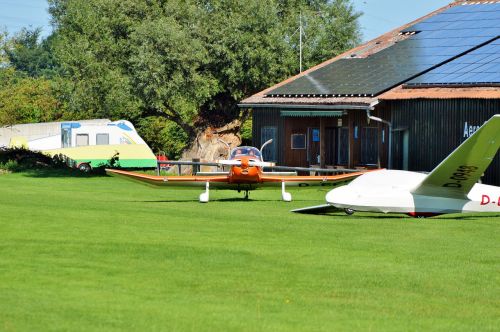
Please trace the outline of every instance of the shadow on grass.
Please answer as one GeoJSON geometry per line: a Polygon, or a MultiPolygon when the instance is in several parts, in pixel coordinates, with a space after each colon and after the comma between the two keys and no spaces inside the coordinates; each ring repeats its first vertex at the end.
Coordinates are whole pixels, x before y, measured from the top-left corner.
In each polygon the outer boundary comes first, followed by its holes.
{"type": "MultiPolygon", "coordinates": [[[[340,211],[334,212],[325,212],[315,213],[314,215],[324,216],[331,217],[341,217],[347,220],[355,220],[378,219],[404,219],[408,221],[415,221],[419,222],[432,221],[447,221],[468,220],[487,219],[497,218],[500,219],[500,214],[496,213],[472,214],[462,214],[464,215],[456,214],[444,215],[432,217],[424,218],[417,218],[409,216],[402,214],[382,214],[372,213],[374,214],[367,213],[348,215],[340,211]]],[[[312,213],[308,214],[312,216],[312,213]]]]}
{"type": "Polygon", "coordinates": [[[448,215],[443,215],[430,218],[432,220],[475,220],[479,218],[483,219],[490,218],[496,218],[500,219],[500,213],[486,213],[482,214],[478,213],[464,213],[466,214],[462,214],[456,215],[458,214],[448,215]]]}
{"type": "MultiPolygon", "coordinates": [[[[259,202],[282,202],[282,200],[280,199],[273,200],[271,199],[253,199],[249,198],[247,199],[234,197],[236,198],[230,198],[212,199],[207,203],[213,202],[225,202],[229,203],[234,202],[247,202],[249,203],[254,202],[252,203],[259,202]]],[[[192,198],[194,199],[178,200],[167,200],[169,199],[161,200],[152,200],[134,201],[130,201],[128,202],[133,202],[140,203],[138,202],[147,203],[187,203],[198,202],[198,198],[192,198]]]]}
{"type": "Polygon", "coordinates": [[[24,176],[28,177],[39,178],[53,178],[72,177],[81,178],[100,177],[104,177],[108,175],[103,171],[97,170],[89,172],[88,173],[80,171],[76,169],[68,168],[41,168],[37,169],[33,169],[25,170],[21,172],[24,176]]]}
{"type": "Polygon", "coordinates": [[[354,215],[348,215],[344,213],[340,212],[334,212],[336,213],[328,212],[330,213],[326,212],[324,213],[320,213],[316,214],[319,215],[329,217],[340,217],[347,221],[350,220],[354,221],[357,220],[361,220],[366,221],[367,217],[369,219],[403,219],[414,220],[412,219],[418,220],[415,218],[411,218],[405,215],[398,214],[396,215],[376,214],[370,215],[372,214],[354,215]]]}

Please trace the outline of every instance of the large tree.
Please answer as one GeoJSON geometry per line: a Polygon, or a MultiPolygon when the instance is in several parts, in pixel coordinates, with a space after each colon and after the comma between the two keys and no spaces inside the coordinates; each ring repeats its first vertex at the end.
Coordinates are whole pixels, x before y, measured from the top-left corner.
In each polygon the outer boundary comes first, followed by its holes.
{"type": "Polygon", "coordinates": [[[13,67],[19,75],[27,76],[32,78],[41,77],[51,78],[58,75],[60,68],[54,57],[52,49],[54,39],[56,35],[52,35],[45,39],[41,39],[41,28],[30,29],[24,28],[10,39],[7,39],[2,44],[2,48],[9,66],[13,67]]]}
{"type": "Polygon", "coordinates": [[[7,33],[0,33],[0,125],[10,125],[18,123],[40,122],[56,120],[61,118],[64,108],[55,95],[59,95],[53,88],[53,81],[58,75],[58,68],[51,51],[51,42],[54,38],[40,39],[40,29],[24,29],[9,39],[7,33]]]}
{"type": "Polygon", "coordinates": [[[197,126],[226,122],[238,116],[237,101],[298,72],[298,23],[301,16],[305,27],[304,62],[306,67],[321,62],[355,45],[359,40],[358,16],[349,0],[147,0],[49,0],[50,9],[58,38],[55,48],[58,59],[62,64],[70,80],[65,93],[70,110],[82,116],[126,117],[134,120],[147,117],[160,117],[174,122],[189,136],[194,136],[197,126]]]}

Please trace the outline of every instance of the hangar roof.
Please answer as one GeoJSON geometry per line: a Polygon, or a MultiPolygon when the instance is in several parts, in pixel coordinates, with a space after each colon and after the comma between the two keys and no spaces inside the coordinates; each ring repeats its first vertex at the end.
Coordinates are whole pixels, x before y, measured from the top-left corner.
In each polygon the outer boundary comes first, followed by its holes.
{"type": "MultiPolygon", "coordinates": [[[[345,105],[369,105],[385,92],[403,84],[405,88],[419,86],[484,86],[500,86],[500,1],[469,1],[462,0],[453,3],[417,20],[325,62],[244,100],[241,105],[278,104],[345,105]]],[[[410,96],[409,91],[402,93],[400,87],[397,93],[384,95],[392,98],[410,96]]],[[[435,89],[433,95],[444,93],[441,98],[447,98],[451,90],[435,89]]],[[[482,94],[498,98],[498,87],[482,94]]],[[[474,98],[474,94],[468,94],[462,89],[458,95],[474,98]]],[[[427,96],[421,88],[419,92],[412,92],[412,96],[420,95],[427,96]]]]}

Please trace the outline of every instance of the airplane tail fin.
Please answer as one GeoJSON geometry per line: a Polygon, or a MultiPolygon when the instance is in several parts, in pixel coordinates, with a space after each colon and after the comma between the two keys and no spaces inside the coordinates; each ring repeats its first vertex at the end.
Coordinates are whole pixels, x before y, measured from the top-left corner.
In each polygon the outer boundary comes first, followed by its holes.
{"type": "Polygon", "coordinates": [[[465,198],[474,185],[480,178],[492,161],[500,147],[500,113],[491,118],[470,137],[466,140],[444,160],[425,178],[423,182],[412,191],[415,194],[437,196],[437,195],[452,198],[465,198]]]}

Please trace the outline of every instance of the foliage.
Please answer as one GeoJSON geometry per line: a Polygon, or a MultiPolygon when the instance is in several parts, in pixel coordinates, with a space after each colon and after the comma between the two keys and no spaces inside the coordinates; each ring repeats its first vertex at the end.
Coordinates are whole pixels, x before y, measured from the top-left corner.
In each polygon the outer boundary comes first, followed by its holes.
{"type": "Polygon", "coordinates": [[[57,35],[52,35],[47,38],[40,41],[41,28],[30,29],[24,28],[7,42],[2,47],[9,64],[17,71],[18,75],[33,77],[44,77],[51,78],[58,75],[60,68],[56,60],[52,51],[53,43],[57,35]]]}
{"type": "Polygon", "coordinates": [[[41,28],[31,30],[24,29],[12,38],[7,38],[6,34],[0,36],[0,60],[3,64],[0,68],[0,125],[10,125],[19,123],[42,122],[57,120],[63,116],[64,110],[64,105],[56,88],[56,82],[63,80],[60,76],[60,68],[55,60],[52,50],[52,44],[55,39],[54,35],[40,41],[41,28]]]}
{"type": "Polygon", "coordinates": [[[188,138],[185,132],[173,122],[169,121],[165,121],[160,117],[154,117],[152,116],[141,119],[138,124],[137,130],[141,132],[141,135],[146,141],[151,142],[150,147],[155,153],[162,152],[166,152],[166,153],[170,159],[180,159],[182,152],[186,147],[186,142],[188,142],[188,138]]]}
{"type": "MultiPolygon", "coordinates": [[[[7,57],[5,53],[5,51],[3,47],[0,47],[0,68],[4,67],[8,62],[7,57]]],[[[6,31],[0,30],[0,45],[2,45],[2,46],[6,44],[8,39],[7,37],[8,35],[6,31]]]]}
{"type": "Polygon", "coordinates": [[[211,203],[199,204],[197,198],[203,188],[182,190],[155,189],[110,177],[73,178],[33,173],[0,175],[0,242],[2,246],[0,282],[0,321],[5,330],[21,331],[58,329],[75,331],[130,330],[209,331],[498,331],[499,294],[498,281],[500,242],[498,229],[499,215],[457,215],[423,220],[391,215],[373,214],[296,215],[289,212],[293,208],[322,204],[326,190],[290,188],[295,200],[289,203],[279,201],[280,189],[254,191],[247,202],[235,191],[211,191],[211,203]]]}
{"type": "MultiPolygon", "coordinates": [[[[10,148],[0,147],[0,170],[3,170],[12,172],[45,171],[54,171],[69,176],[82,175],[82,172],[71,166],[75,164],[69,160],[67,156],[60,154],[52,156],[52,157],[46,154],[16,147],[14,148],[10,148]]],[[[86,175],[105,175],[105,168],[118,168],[117,163],[119,160],[118,152],[105,164],[92,168],[91,172],[83,172],[86,175]]]]}
{"type": "Polygon", "coordinates": [[[252,137],[252,118],[250,117],[248,117],[242,124],[240,129],[241,137],[243,145],[250,145],[252,137]]]}
{"type": "Polygon", "coordinates": [[[18,172],[48,167],[55,168],[60,168],[64,165],[60,159],[56,158],[52,158],[44,154],[27,150],[23,148],[0,148],[0,169],[7,170],[13,172],[18,172]]]}
{"type": "Polygon", "coordinates": [[[10,68],[5,69],[0,69],[0,125],[9,125],[21,123],[40,122],[52,121],[61,117],[62,109],[61,105],[55,95],[51,81],[45,78],[18,77],[15,72],[10,68]]]}
{"type": "MultiPolygon", "coordinates": [[[[306,65],[316,64],[352,46],[359,41],[359,31],[356,20],[358,15],[348,0],[289,0],[185,0],[118,1],[100,0],[49,0],[51,13],[56,27],[57,40],[54,44],[54,50],[70,81],[62,88],[70,113],[92,117],[126,118],[133,121],[152,116],[160,117],[158,121],[172,121],[190,138],[206,125],[222,125],[239,116],[237,101],[298,72],[297,34],[298,16],[302,13],[306,27],[307,35],[304,53],[306,65]]],[[[152,129],[142,126],[141,135],[148,135],[152,129]]]]}

